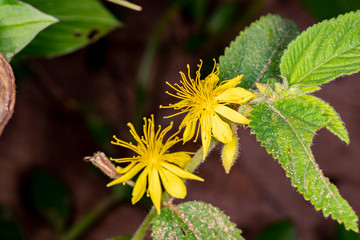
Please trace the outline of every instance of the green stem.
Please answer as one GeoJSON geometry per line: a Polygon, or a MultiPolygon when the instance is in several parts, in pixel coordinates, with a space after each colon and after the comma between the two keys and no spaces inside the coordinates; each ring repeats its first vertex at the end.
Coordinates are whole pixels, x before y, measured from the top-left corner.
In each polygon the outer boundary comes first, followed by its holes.
{"type": "Polygon", "coordinates": [[[68,231],[64,233],[61,239],[64,240],[72,240],[76,239],[82,234],[92,225],[99,219],[99,217],[103,215],[117,200],[112,197],[108,197],[97,204],[94,209],[93,209],[86,214],[73,225],[68,231]]]}
{"type": "MultiPolygon", "coordinates": [[[[195,154],[192,158],[190,162],[188,164],[185,169],[186,169],[190,172],[193,173],[203,161],[203,148],[201,147],[195,154]]],[[[210,143],[210,145],[208,149],[208,153],[210,153],[215,146],[217,142],[216,140],[212,139],[210,143]]]]}
{"type": "MultiPolygon", "coordinates": [[[[136,232],[133,237],[132,240],[142,240],[145,236],[147,232],[152,220],[155,216],[156,215],[156,211],[154,207],[153,206],[151,210],[141,224],[136,232]]],[[[187,166],[187,170],[190,172],[194,172],[203,161],[203,150],[202,146],[195,154],[187,166]]],[[[164,192],[162,196],[162,202],[169,200],[171,196],[166,192],[164,192]]],[[[208,153],[212,151],[212,150],[215,146],[217,142],[216,140],[212,140],[209,147],[208,153]]]]}
{"type": "Polygon", "coordinates": [[[152,220],[155,216],[156,215],[156,211],[155,207],[152,207],[152,208],[141,224],[138,229],[134,235],[131,240],[142,240],[146,234],[148,230],[150,224],[152,220]]]}

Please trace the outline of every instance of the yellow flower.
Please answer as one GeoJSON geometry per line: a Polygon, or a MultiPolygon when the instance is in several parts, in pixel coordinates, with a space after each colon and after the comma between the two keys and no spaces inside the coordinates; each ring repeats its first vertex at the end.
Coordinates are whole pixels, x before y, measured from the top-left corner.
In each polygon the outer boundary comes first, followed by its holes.
{"type": "Polygon", "coordinates": [[[226,105],[231,104],[242,104],[254,97],[252,93],[240,87],[236,87],[240,82],[243,75],[234,78],[230,80],[222,81],[218,86],[219,77],[218,79],[219,70],[214,59],[215,64],[212,73],[203,80],[200,79],[200,73],[202,62],[201,60],[195,79],[191,79],[189,65],[187,65],[189,81],[183,72],[180,73],[182,77],[181,86],[178,84],[171,85],[168,81],[167,84],[177,92],[176,94],[167,93],[172,96],[181,100],[177,103],[166,106],[160,106],[160,108],[173,108],[177,110],[181,109],[182,111],[167,117],[172,117],[179,114],[187,113],[182,122],[180,128],[185,127],[182,141],[187,142],[196,134],[196,140],[201,130],[203,150],[203,159],[205,159],[212,135],[218,140],[224,143],[230,142],[233,138],[233,134],[229,125],[226,121],[230,121],[241,124],[249,124],[249,119],[226,105]],[[196,132],[196,127],[199,120],[199,126],[196,132]]]}
{"type": "Polygon", "coordinates": [[[149,119],[144,118],[144,124],[143,128],[144,136],[140,137],[136,132],[132,124],[128,123],[131,133],[137,143],[136,145],[121,140],[114,136],[115,141],[110,143],[130,149],[138,155],[128,158],[110,159],[120,163],[125,163],[130,162],[130,164],[124,168],[117,167],[118,172],[123,175],[117,179],[109,183],[107,187],[120,183],[125,183],[143,169],[136,182],[132,194],[132,205],[140,200],[144,194],[147,186],[147,196],[149,196],[158,212],[160,212],[161,198],[162,191],[161,182],[167,192],[172,196],[176,198],[184,198],[186,195],[186,188],[181,178],[185,178],[203,181],[203,179],[183,169],[187,163],[192,159],[188,152],[181,152],[169,153],[168,149],[181,140],[176,136],[178,132],[173,135],[163,144],[163,139],[165,135],[172,127],[172,122],[168,127],[161,131],[161,126],[159,125],[158,129],[155,133],[154,115],[149,119]]]}

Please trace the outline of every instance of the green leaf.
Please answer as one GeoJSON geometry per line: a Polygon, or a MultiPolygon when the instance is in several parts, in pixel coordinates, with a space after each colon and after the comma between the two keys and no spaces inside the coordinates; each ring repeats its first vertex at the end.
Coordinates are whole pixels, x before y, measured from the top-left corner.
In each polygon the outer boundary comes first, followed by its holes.
{"type": "Polygon", "coordinates": [[[316,108],[321,109],[324,111],[324,115],[328,117],[330,119],[328,123],[326,124],[326,128],[331,132],[337,136],[343,141],[349,144],[350,142],[349,136],[344,123],[341,119],[339,115],[332,106],[331,106],[326,102],[314,96],[308,95],[301,95],[303,96],[299,96],[299,98],[309,103],[313,104],[316,108]]]}
{"type": "Polygon", "coordinates": [[[342,14],[360,9],[360,1],[358,0],[315,0],[317,1],[309,0],[301,0],[304,4],[310,11],[313,14],[321,20],[328,19],[335,17],[340,14],[342,14]]]}
{"type": "Polygon", "coordinates": [[[6,209],[2,206],[0,206],[0,229],[1,239],[4,240],[20,240],[24,239],[24,237],[21,229],[19,224],[9,210],[6,209]]]}
{"type": "Polygon", "coordinates": [[[276,223],[268,227],[263,231],[261,233],[256,239],[257,240],[269,240],[273,239],[280,240],[296,240],[296,233],[294,225],[290,220],[285,220],[276,223]]]}
{"type": "Polygon", "coordinates": [[[13,0],[0,0],[0,51],[3,55],[8,61],[16,54],[21,50],[43,29],[58,21],[54,17],[47,15],[41,12],[29,5],[24,3],[13,0]]]}
{"type": "Polygon", "coordinates": [[[176,206],[165,207],[161,209],[161,213],[153,218],[152,237],[156,240],[169,239],[182,239],[186,240],[205,239],[213,240],[224,239],[243,239],[241,235],[241,230],[236,228],[235,224],[229,221],[229,217],[217,208],[207,203],[192,201],[194,202],[186,202],[176,206]]]}
{"type": "Polygon", "coordinates": [[[340,76],[352,74],[358,72],[360,69],[360,11],[338,16],[336,19],[326,20],[307,29],[290,44],[281,59],[280,69],[282,74],[288,81],[289,85],[318,85],[326,83],[340,76]]]}
{"type": "Polygon", "coordinates": [[[68,192],[65,186],[62,181],[55,176],[49,173],[40,171],[36,171],[31,175],[29,180],[30,196],[31,202],[34,206],[37,211],[53,226],[56,231],[60,231],[64,226],[69,217],[70,209],[69,197],[68,192]]]}
{"type": "Polygon", "coordinates": [[[279,82],[280,80],[279,62],[284,50],[289,43],[298,33],[297,27],[292,21],[284,19],[276,15],[268,15],[253,23],[240,34],[230,45],[230,47],[225,49],[225,55],[220,57],[219,62],[220,73],[219,76],[221,80],[232,79],[238,75],[245,74],[240,85],[241,86],[247,89],[255,87],[253,83],[258,82],[266,83],[268,78],[277,78],[279,82]]]}
{"type": "Polygon", "coordinates": [[[236,22],[236,18],[240,15],[238,15],[239,9],[239,3],[233,2],[228,2],[230,3],[225,3],[219,6],[215,9],[215,11],[212,16],[208,19],[207,23],[206,28],[209,33],[214,35],[222,32],[228,27],[232,25],[232,23],[236,22]]]}
{"type": "Polygon", "coordinates": [[[347,202],[341,197],[336,186],[330,183],[329,179],[325,177],[316,162],[310,148],[313,137],[316,131],[330,122],[331,118],[323,111],[311,103],[299,99],[291,98],[278,100],[273,106],[267,103],[262,103],[254,107],[251,113],[251,120],[250,125],[252,128],[251,132],[257,135],[257,138],[261,143],[274,158],[278,160],[286,172],[286,175],[291,178],[292,184],[296,187],[306,200],[310,200],[317,210],[321,209],[325,217],[330,215],[340,223],[344,223],[347,229],[358,231],[357,216],[347,202]]]}
{"type": "Polygon", "coordinates": [[[24,49],[23,53],[24,55],[47,56],[56,56],[72,52],[80,48],[97,40],[120,25],[119,21],[97,0],[64,0],[60,1],[56,0],[24,0],[40,10],[58,18],[60,22],[48,28],[42,32],[24,49]]]}

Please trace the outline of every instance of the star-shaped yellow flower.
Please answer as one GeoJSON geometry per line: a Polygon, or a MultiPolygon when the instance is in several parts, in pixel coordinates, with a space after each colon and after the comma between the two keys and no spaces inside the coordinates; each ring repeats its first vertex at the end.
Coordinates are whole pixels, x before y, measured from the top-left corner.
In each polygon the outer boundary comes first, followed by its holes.
{"type": "Polygon", "coordinates": [[[218,85],[219,80],[218,76],[219,70],[216,66],[216,61],[212,73],[203,80],[201,80],[200,69],[201,71],[202,61],[201,60],[195,79],[191,79],[189,65],[187,65],[189,81],[183,72],[180,72],[182,78],[181,85],[177,84],[172,85],[167,82],[167,84],[177,92],[176,94],[168,93],[169,95],[182,100],[177,103],[159,107],[164,108],[173,108],[177,110],[181,109],[182,111],[167,117],[171,117],[183,113],[187,113],[182,122],[180,127],[185,127],[183,138],[184,143],[188,141],[195,135],[197,136],[201,132],[202,143],[203,147],[203,159],[205,159],[212,135],[221,142],[226,143],[230,142],[233,138],[233,133],[227,121],[243,124],[248,124],[250,120],[227,105],[230,104],[242,104],[253,98],[253,93],[240,87],[236,87],[240,82],[243,75],[234,78],[230,80],[223,81],[218,85]],[[200,124],[196,132],[197,121],[200,124]]]}
{"type": "Polygon", "coordinates": [[[192,179],[202,181],[203,179],[183,169],[187,163],[192,159],[188,152],[180,152],[170,153],[168,149],[181,140],[176,136],[178,132],[173,135],[163,144],[163,139],[165,135],[172,127],[172,123],[162,131],[160,124],[156,133],[153,114],[150,119],[144,118],[144,124],[143,128],[144,136],[140,137],[136,132],[132,124],[128,123],[131,133],[137,143],[136,145],[120,140],[114,136],[115,141],[110,143],[130,149],[138,155],[128,158],[110,159],[120,163],[125,163],[130,162],[130,164],[124,168],[118,167],[117,171],[123,175],[117,179],[109,183],[107,187],[120,183],[125,183],[143,169],[136,182],[132,194],[132,203],[134,204],[141,199],[147,187],[147,197],[149,195],[159,214],[160,211],[162,189],[161,183],[169,194],[176,198],[184,198],[187,192],[182,178],[192,179]]]}

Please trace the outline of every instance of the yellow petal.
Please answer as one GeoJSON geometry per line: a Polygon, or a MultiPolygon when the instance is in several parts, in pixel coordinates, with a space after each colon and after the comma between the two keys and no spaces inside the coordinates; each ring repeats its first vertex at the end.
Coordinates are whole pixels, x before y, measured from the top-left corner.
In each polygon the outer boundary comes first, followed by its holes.
{"type": "Polygon", "coordinates": [[[162,161],[162,166],[176,175],[182,178],[192,179],[194,180],[203,181],[205,180],[189,172],[182,169],[175,165],[169,163],[163,162],[162,161]]]}
{"type": "Polygon", "coordinates": [[[191,158],[191,157],[188,153],[184,152],[176,152],[174,153],[164,154],[163,157],[167,162],[170,162],[175,164],[183,168],[190,162],[191,158]]]}
{"type": "Polygon", "coordinates": [[[232,88],[236,87],[241,81],[241,80],[243,76],[244,75],[239,75],[241,76],[236,76],[236,77],[230,80],[224,81],[223,80],[223,84],[222,84],[216,88],[218,89],[216,90],[222,91],[226,90],[224,89],[232,88]]]}
{"type": "Polygon", "coordinates": [[[183,137],[183,141],[184,143],[188,141],[193,137],[195,133],[197,120],[193,121],[192,121],[187,124],[184,131],[183,137]]]}
{"type": "Polygon", "coordinates": [[[134,204],[140,200],[145,192],[147,183],[147,176],[150,170],[150,168],[148,165],[139,176],[133,189],[132,196],[132,204],[134,204]]]}
{"type": "Polygon", "coordinates": [[[238,140],[235,134],[232,137],[232,140],[224,145],[221,156],[223,165],[226,173],[230,173],[229,172],[235,161],[238,155],[238,140]]]}
{"type": "Polygon", "coordinates": [[[117,179],[113,181],[108,184],[107,183],[107,187],[109,187],[119,183],[123,183],[128,181],[129,180],[134,176],[143,168],[147,165],[143,163],[140,163],[136,165],[130,170],[128,172],[117,179]]]}
{"type": "Polygon", "coordinates": [[[153,168],[154,169],[150,170],[149,177],[149,189],[150,197],[158,213],[160,213],[161,200],[161,196],[162,192],[161,185],[159,177],[158,172],[157,170],[153,168]]]}
{"type": "Polygon", "coordinates": [[[237,123],[246,124],[247,124],[251,121],[238,112],[228,107],[218,104],[215,108],[215,112],[216,112],[226,118],[233,122],[237,123]]]}
{"type": "Polygon", "coordinates": [[[235,88],[231,88],[227,89],[217,96],[215,99],[216,100],[220,102],[233,103],[237,104],[241,104],[246,102],[253,98],[253,93],[251,93],[251,92],[239,87],[235,88]]]}
{"type": "Polygon", "coordinates": [[[183,199],[186,195],[187,192],[186,189],[184,182],[177,176],[171,172],[164,168],[161,168],[159,171],[162,183],[165,189],[172,197],[179,198],[183,199]]]}
{"type": "Polygon", "coordinates": [[[201,119],[201,134],[203,150],[203,160],[204,160],[207,154],[208,149],[210,144],[211,138],[211,118],[207,116],[203,116],[201,119]]]}
{"type": "Polygon", "coordinates": [[[232,140],[232,136],[233,134],[230,127],[228,123],[224,122],[215,112],[214,115],[212,117],[212,132],[215,138],[221,142],[226,143],[231,141],[232,140]]]}

